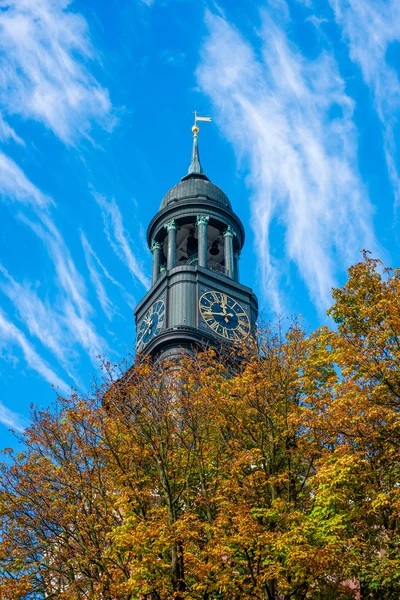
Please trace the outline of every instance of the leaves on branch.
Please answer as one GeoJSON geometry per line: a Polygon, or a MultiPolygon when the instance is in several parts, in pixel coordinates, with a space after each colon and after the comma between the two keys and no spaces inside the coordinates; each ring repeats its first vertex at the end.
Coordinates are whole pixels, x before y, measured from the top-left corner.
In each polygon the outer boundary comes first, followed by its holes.
{"type": "Polygon", "coordinates": [[[225,350],[207,350],[169,365],[140,360],[115,382],[113,365],[104,365],[109,383],[98,389],[92,398],[59,398],[54,408],[33,412],[31,427],[23,434],[24,452],[14,455],[10,450],[1,468],[0,499],[1,530],[0,549],[0,598],[6,600],[55,598],[65,600],[269,599],[368,599],[391,600],[400,597],[399,515],[400,507],[399,417],[400,399],[400,308],[399,271],[384,270],[381,264],[364,253],[363,261],[351,268],[346,286],[332,291],[335,303],[330,312],[338,329],[322,328],[306,336],[297,323],[285,328],[283,322],[259,332],[257,351],[251,344],[235,350],[239,360],[225,350]]]}

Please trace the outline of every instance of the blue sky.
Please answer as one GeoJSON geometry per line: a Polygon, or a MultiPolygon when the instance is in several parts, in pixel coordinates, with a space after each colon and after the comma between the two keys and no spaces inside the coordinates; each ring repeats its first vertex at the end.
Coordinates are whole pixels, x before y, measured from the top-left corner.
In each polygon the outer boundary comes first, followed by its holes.
{"type": "Polygon", "coordinates": [[[202,126],[199,140],[202,163],[210,179],[225,191],[246,227],[247,240],[241,261],[241,280],[256,290],[264,316],[302,314],[308,328],[327,322],[325,312],[330,304],[330,288],[345,281],[347,267],[359,259],[361,248],[369,249],[391,267],[399,264],[398,212],[400,200],[399,119],[400,91],[400,5],[397,0],[293,0],[207,2],[199,0],[75,0],[0,0],[0,357],[0,438],[3,446],[14,444],[7,428],[21,429],[29,420],[29,403],[46,406],[55,398],[51,385],[66,394],[72,385],[86,391],[99,372],[98,354],[117,362],[132,351],[135,333],[132,309],[148,289],[152,261],[145,242],[145,231],[164,194],[185,174],[190,160],[192,111],[213,117],[213,123],[202,126]]]}

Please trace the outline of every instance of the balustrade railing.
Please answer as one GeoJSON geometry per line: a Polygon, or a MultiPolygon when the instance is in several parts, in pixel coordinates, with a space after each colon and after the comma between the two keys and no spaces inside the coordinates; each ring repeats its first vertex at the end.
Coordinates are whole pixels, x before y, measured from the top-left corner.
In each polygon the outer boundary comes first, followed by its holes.
{"type": "MultiPolygon", "coordinates": [[[[223,265],[212,260],[208,260],[208,264],[207,268],[213,271],[221,273],[224,275],[228,276],[228,271],[223,265]]],[[[198,257],[197,255],[193,255],[193,256],[187,259],[181,260],[178,262],[179,266],[188,265],[194,266],[198,264],[198,257]]]]}

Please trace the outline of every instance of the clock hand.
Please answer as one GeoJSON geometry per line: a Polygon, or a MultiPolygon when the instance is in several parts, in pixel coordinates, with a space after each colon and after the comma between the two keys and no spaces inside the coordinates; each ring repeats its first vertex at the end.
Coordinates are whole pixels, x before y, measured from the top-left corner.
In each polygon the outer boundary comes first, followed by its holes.
{"type": "Polygon", "coordinates": [[[226,305],[223,301],[221,304],[223,312],[224,319],[227,324],[229,321],[229,316],[226,309],[226,305]]]}
{"type": "Polygon", "coordinates": [[[232,313],[227,313],[225,310],[225,313],[222,313],[218,311],[204,311],[203,314],[217,315],[222,316],[234,316],[234,314],[232,313]]]}
{"type": "Polygon", "coordinates": [[[221,305],[224,317],[229,316],[235,316],[231,313],[227,313],[227,307],[228,307],[227,303],[223,300],[221,300],[221,305]]]}
{"type": "Polygon", "coordinates": [[[220,300],[221,306],[222,306],[226,308],[227,306],[227,302],[222,296],[221,302],[220,300]]]}
{"type": "Polygon", "coordinates": [[[202,314],[207,315],[214,315],[223,316],[226,323],[230,322],[229,321],[229,317],[233,317],[235,315],[232,313],[227,313],[226,310],[223,313],[215,311],[206,311],[202,314]]]}
{"type": "Polygon", "coordinates": [[[142,337],[144,337],[151,328],[153,324],[153,316],[152,316],[148,319],[144,319],[144,321],[147,326],[144,332],[142,337]]]}

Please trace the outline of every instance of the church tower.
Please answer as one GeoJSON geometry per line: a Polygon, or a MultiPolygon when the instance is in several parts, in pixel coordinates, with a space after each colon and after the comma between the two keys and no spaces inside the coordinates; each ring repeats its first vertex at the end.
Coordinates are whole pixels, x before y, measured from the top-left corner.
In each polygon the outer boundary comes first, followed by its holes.
{"type": "Polygon", "coordinates": [[[229,199],[221,189],[211,182],[204,172],[200,162],[198,146],[198,125],[194,122],[192,158],[187,174],[163,197],[159,210],[150,223],[147,232],[147,241],[152,254],[152,287],[135,309],[136,329],[136,350],[160,358],[171,357],[183,349],[189,350],[199,344],[214,345],[221,342],[234,343],[249,336],[256,321],[258,306],[256,297],[252,290],[239,282],[239,260],[245,237],[243,225],[232,209],[229,199]]]}

